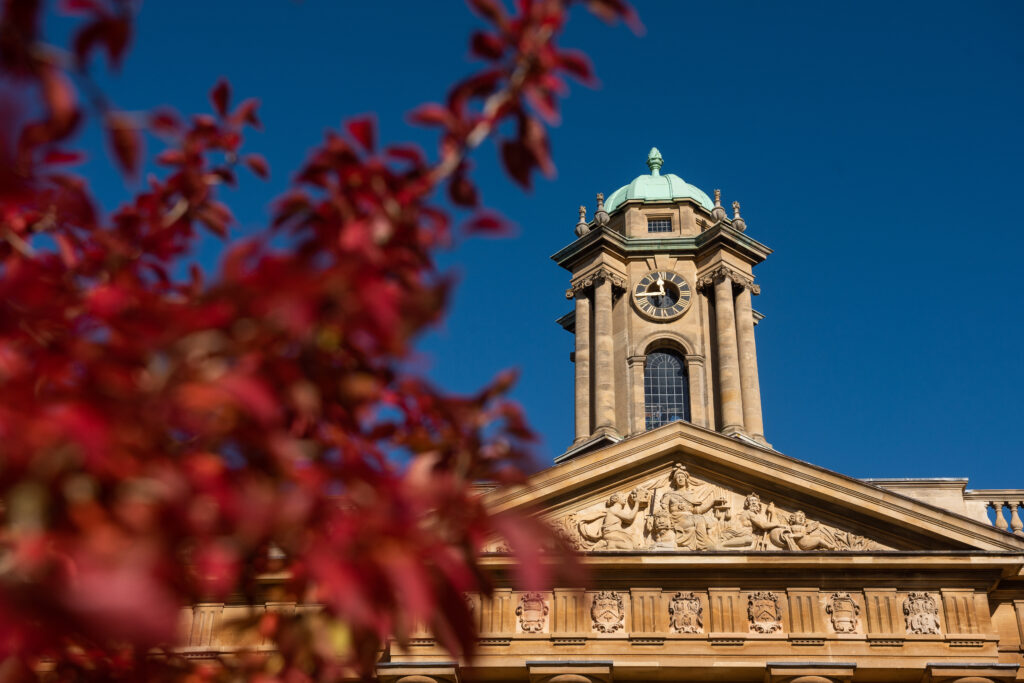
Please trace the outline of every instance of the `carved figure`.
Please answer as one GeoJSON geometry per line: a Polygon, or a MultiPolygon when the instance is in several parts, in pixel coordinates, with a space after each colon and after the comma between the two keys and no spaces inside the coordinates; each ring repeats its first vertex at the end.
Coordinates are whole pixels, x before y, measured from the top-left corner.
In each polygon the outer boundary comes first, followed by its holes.
{"type": "Polygon", "coordinates": [[[568,549],[578,551],[584,549],[584,543],[579,534],[578,525],[578,519],[576,514],[569,514],[554,526],[555,533],[568,549]]]}
{"type": "Polygon", "coordinates": [[[789,516],[789,528],[780,528],[770,532],[769,537],[773,544],[789,550],[800,551],[807,551],[819,549],[834,550],[836,545],[819,534],[820,524],[814,521],[808,522],[804,511],[798,510],[789,516]]]}
{"type": "Polygon", "coordinates": [[[519,617],[521,630],[526,633],[541,633],[544,629],[549,609],[548,605],[541,593],[529,592],[522,595],[515,613],[519,617]]]}
{"type": "Polygon", "coordinates": [[[830,615],[833,628],[838,633],[853,633],[857,631],[860,608],[848,592],[836,592],[831,595],[826,605],[826,613],[830,615]]]}
{"type": "Polygon", "coordinates": [[[650,536],[650,543],[648,547],[652,549],[675,549],[677,548],[675,531],[672,524],[672,520],[667,511],[660,508],[647,518],[645,528],[645,532],[650,536]]]}
{"type": "MultiPolygon", "coordinates": [[[[771,540],[770,535],[773,530],[786,527],[783,523],[776,521],[774,503],[769,503],[765,509],[757,493],[751,493],[745,498],[743,510],[739,515],[740,525],[750,532],[742,537],[752,543],[754,550],[767,550],[771,540]]],[[[780,542],[777,547],[785,547],[780,542]]]]}
{"type": "Polygon", "coordinates": [[[670,620],[670,627],[674,633],[703,633],[703,627],[702,615],[703,609],[699,597],[692,592],[677,592],[673,597],[668,608],[670,620]]]}
{"type": "Polygon", "coordinates": [[[725,498],[719,498],[714,501],[713,510],[713,520],[708,527],[709,547],[713,549],[733,549],[750,547],[754,542],[754,536],[749,527],[744,526],[737,517],[732,514],[732,507],[725,498]]]}
{"type": "Polygon", "coordinates": [[[578,514],[579,522],[577,528],[581,537],[595,544],[592,549],[624,550],[633,549],[635,545],[633,538],[626,529],[633,523],[639,510],[638,494],[634,489],[627,497],[617,492],[611,495],[605,505],[605,509],[588,514],[578,514]],[[586,525],[601,518],[601,524],[599,532],[595,534],[586,525]]]}
{"type": "Polygon", "coordinates": [[[905,618],[907,632],[913,634],[940,634],[940,627],[938,613],[938,605],[934,597],[925,592],[910,592],[903,603],[903,611],[905,618]]]}
{"type": "Polygon", "coordinates": [[[777,595],[770,591],[761,591],[748,594],[748,617],[751,627],[755,632],[766,634],[782,630],[781,613],[777,595]]]}
{"type": "Polygon", "coordinates": [[[676,463],[669,477],[670,490],[661,497],[661,507],[669,517],[675,537],[676,547],[692,550],[705,550],[709,548],[707,521],[703,514],[712,508],[715,498],[715,490],[711,485],[694,481],[682,464],[676,463]]]}
{"type": "Polygon", "coordinates": [[[594,630],[603,633],[611,633],[623,629],[624,607],[622,595],[615,591],[601,591],[594,596],[591,609],[591,614],[594,630]]]}

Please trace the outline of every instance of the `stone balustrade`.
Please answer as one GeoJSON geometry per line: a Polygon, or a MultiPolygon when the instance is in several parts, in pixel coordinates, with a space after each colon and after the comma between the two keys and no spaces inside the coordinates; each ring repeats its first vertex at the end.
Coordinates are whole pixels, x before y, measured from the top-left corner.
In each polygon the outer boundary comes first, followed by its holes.
{"type": "Polygon", "coordinates": [[[1024,509],[1024,489],[989,489],[987,490],[969,490],[964,493],[965,504],[969,515],[978,519],[988,521],[1001,530],[1024,536],[1024,509]]]}

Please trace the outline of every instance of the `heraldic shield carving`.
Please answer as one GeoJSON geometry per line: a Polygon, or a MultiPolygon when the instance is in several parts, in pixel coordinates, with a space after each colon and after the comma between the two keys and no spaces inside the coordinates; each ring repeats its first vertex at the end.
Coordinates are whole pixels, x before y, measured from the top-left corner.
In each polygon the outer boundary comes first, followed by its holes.
{"type": "Polygon", "coordinates": [[[826,613],[830,615],[834,630],[838,633],[853,633],[857,631],[860,608],[848,592],[836,592],[831,595],[826,605],[826,613]]]}
{"type": "Polygon", "coordinates": [[[781,613],[777,595],[770,591],[761,591],[748,594],[748,616],[752,630],[758,633],[768,634],[782,630],[781,613]]]}
{"type": "Polygon", "coordinates": [[[591,615],[594,629],[601,633],[611,633],[623,629],[624,613],[624,605],[622,596],[616,591],[601,591],[594,596],[591,611],[591,615]]]}
{"type": "Polygon", "coordinates": [[[519,619],[521,630],[525,633],[539,633],[543,631],[546,624],[546,619],[549,612],[549,607],[542,594],[535,592],[529,592],[522,595],[515,613],[519,619]]]}
{"type": "Polygon", "coordinates": [[[684,634],[694,634],[703,632],[703,623],[702,619],[703,609],[699,597],[691,592],[678,592],[673,596],[668,608],[671,628],[673,632],[684,634]]]}
{"type": "Polygon", "coordinates": [[[938,606],[935,598],[928,593],[920,592],[910,592],[903,604],[903,611],[905,616],[907,632],[913,634],[940,634],[940,627],[938,613],[938,606]]]}

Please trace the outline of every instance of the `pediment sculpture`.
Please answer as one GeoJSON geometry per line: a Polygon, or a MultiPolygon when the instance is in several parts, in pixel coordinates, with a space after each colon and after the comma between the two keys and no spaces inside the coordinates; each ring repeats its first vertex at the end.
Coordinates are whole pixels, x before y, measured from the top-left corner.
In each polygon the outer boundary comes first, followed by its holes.
{"type": "Polygon", "coordinates": [[[676,462],[668,474],[627,491],[613,492],[604,502],[572,512],[554,521],[556,529],[571,548],[582,551],[685,550],[690,551],[737,550],[754,551],[823,551],[888,549],[864,537],[809,519],[803,510],[784,511],[771,502],[765,502],[758,493],[741,494],[693,476],[684,465],[676,462]]]}

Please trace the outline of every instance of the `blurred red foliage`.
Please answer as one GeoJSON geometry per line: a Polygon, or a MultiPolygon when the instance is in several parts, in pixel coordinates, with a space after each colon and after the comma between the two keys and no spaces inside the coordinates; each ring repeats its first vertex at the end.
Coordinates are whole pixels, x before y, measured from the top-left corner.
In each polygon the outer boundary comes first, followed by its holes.
{"type": "MultiPolygon", "coordinates": [[[[546,533],[535,520],[490,515],[472,489],[473,481],[515,482],[531,435],[517,406],[504,397],[514,378],[504,374],[474,396],[450,396],[404,369],[416,337],[443,315],[449,284],[432,255],[451,240],[452,219],[438,202],[441,185],[453,204],[475,210],[466,232],[501,232],[504,220],[481,207],[466,155],[508,121],[514,134],[498,143],[508,175],[527,188],[535,171],[552,171],[546,123],[556,120],[566,74],[585,83],[593,79],[587,58],[556,45],[571,0],[518,0],[513,12],[497,0],[469,0],[488,28],[471,36],[471,53],[487,63],[480,72],[452,86],[446,104],[427,104],[412,112],[411,121],[441,131],[436,160],[408,144],[379,147],[373,118],[352,119],[315,149],[273,208],[272,224],[255,239],[229,241],[218,273],[177,276],[203,229],[228,239],[234,218],[216,192],[221,184],[236,185],[240,165],[262,179],[271,172],[263,156],[241,152],[245,129],[259,126],[256,100],[235,101],[228,83],[219,81],[211,92],[212,113],[184,117],[165,109],[143,117],[118,111],[89,79],[98,52],[115,68],[125,57],[132,38],[135,5],[128,0],[64,0],[62,10],[81,20],[69,50],[44,45],[38,0],[6,0],[0,30],[0,71],[12,83],[0,100],[0,431],[0,678],[17,679],[43,667],[54,680],[204,679],[327,680],[346,670],[367,673],[387,637],[404,640],[417,622],[425,622],[452,652],[470,653],[475,636],[460,592],[488,588],[476,556],[486,539],[503,535],[522,560],[522,580],[538,585],[546,579],[532,542],[546,533]],[[256,594],[260,578],[283,552],[289,595],[324,608],[304,615],[267,614],[251,626],[277,644],[277,654],[242,657],[215,667],[194,665],[172,654],[181,605],[256,594]],[[152,159],[164,172],[147,176],[144,189],[108,216],[98,208],[85,179],[68,170],[80,158],[74,138],[87,116],[103,121],[112,157],[124,174],[136,177],[144,166],[147,134],[165,147],[152,159]]],[[[608,20],[636,20],[623,0],[582,2],[608,20]]]]}

